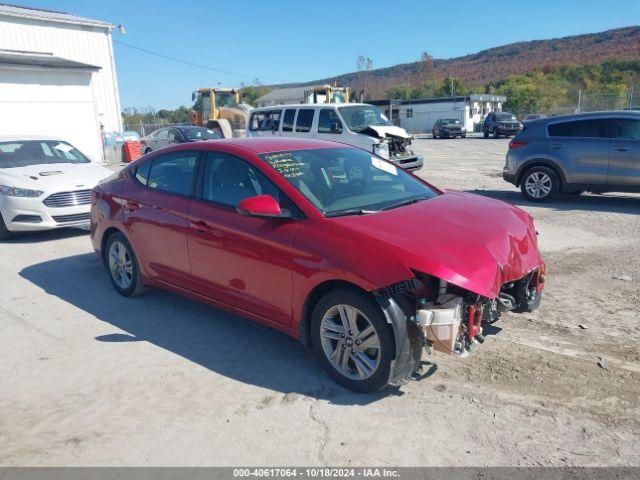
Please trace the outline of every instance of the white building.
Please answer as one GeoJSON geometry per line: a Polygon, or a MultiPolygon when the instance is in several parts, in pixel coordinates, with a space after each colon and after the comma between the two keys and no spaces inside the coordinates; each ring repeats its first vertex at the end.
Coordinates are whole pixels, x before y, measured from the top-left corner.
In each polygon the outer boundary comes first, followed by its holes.
{"type": "Polygon", "coordinates": [[[466,96],[440,97],[424,99],[402,100],[379,100],[368,102],[377,106],[383,111],[388,118],[392,118],[394,124],[402,127],[410,133],[419,133],[430,132],[435,121],[439,119],[452,118],[460,120],[469,132],[474,131],[474,126],[482,121],[483,117],[490,112],[502,110],[502,106],[506,100],[506,96],[485,94],[474,94],[466,96]],[[389,116],[390,104],[392,109],[392,117],[389,116]]]}
{"type": "Polygon", "coordinates": [[[101,127],[105,132],[122,130],[120,107],[111,36],[113,25],[97,20],[79,17],[65,13],[0,4],[0,135],[42,135],[59,137],[70,142],[94,160],[99,161],[103,158],[101,127]]]}

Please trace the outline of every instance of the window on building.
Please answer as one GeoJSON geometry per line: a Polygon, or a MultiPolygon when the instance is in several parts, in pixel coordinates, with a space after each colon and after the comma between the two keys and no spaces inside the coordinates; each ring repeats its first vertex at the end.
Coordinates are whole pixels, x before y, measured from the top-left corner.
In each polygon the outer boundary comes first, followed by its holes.
{"type": "Polygon", "coordinates": [[[412,118],[413,116],[413,110],[412,108],[408,108],[406,111],[406,118],[412,118]]]}

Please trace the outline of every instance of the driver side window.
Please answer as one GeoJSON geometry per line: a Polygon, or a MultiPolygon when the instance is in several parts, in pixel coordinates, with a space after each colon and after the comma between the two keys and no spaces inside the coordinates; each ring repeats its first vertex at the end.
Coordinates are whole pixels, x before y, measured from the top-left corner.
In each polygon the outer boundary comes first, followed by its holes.
{"type": "Polygon", "coordinates": [[[275,198],[283,209],[287,209],[293,213],[298,210],[288,198],[265,176],[248,162],[228,154],[217,152],[209,152],[204,161],[204,167],[201,198],[208,201],[232,207],[236,207],[242,200],[253,196],[266,194],[275,198]]]}

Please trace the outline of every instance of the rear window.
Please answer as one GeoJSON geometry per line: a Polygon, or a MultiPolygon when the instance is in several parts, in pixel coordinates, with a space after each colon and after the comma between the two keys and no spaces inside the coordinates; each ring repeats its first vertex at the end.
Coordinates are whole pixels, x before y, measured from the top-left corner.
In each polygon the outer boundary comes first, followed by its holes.
{"type": "Polygon", "coordinates": [[[548,125],[548,134],[552,137],[568,137],[591,138],[606,138],[607,136],[606,120],[602,119],[591,119],[587,120],[581,120],[556,123],[548,125]]]}

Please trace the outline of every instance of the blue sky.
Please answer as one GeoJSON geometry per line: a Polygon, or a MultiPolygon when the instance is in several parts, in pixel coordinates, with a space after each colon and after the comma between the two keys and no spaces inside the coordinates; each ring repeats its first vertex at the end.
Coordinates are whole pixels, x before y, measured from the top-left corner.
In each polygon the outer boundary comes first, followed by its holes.
{"type": "Polygon", "coordinates": [[[372,58],[374,68],[417,60],[421,52],[426,50],[435,58],[450,58],[513,42],[564,36],[640,24],[640,0],[552,0],[485,2],[475,0],[423,1],[402,0],[332,1],[290,0],[202,0],[198,1],[138,0],[27,0],[24,5],[63,11],[125,25],[126,35],[114,30],[113,39],[170,56],[238,74],[220,73],[178,64],[114,43],[122,106],[169,108],[190,104],[190,93],[199,86],[239,86],[241,81],[250,84],[256,77],[265,84],[312,80],[355,70],[356,57],[363,55],[372,58]]]}

